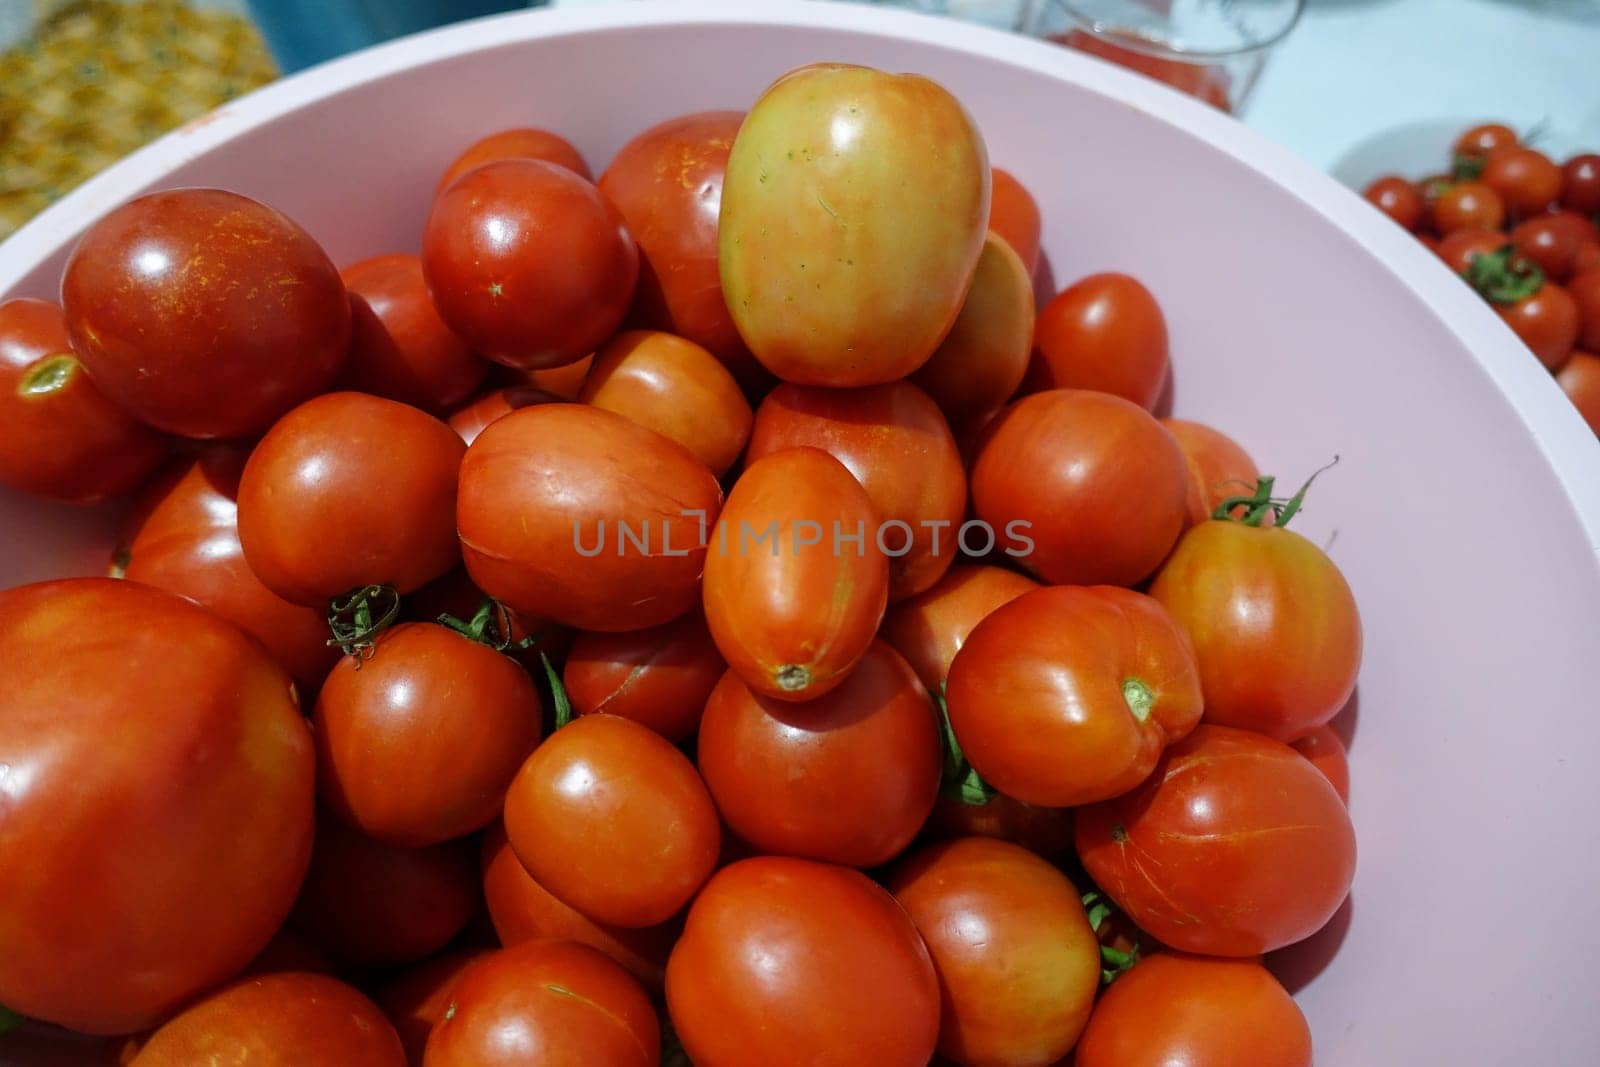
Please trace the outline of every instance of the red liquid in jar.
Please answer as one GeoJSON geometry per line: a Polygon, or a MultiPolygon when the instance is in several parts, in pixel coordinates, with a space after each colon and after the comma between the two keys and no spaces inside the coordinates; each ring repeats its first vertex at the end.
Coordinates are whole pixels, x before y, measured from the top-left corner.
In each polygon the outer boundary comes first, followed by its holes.
{"type": "MultiPolygon", "coordinates": [[[[1158,57],[1118,43],[1111,37],[1074,30],[1066,33],[1051,35],[1049,40],[1107,60],[1155,79],[1208,103],[1224,111],[1231,111],[1231,79],[1227,71],[1219,66],[1158,57]]],[[[1128,35],[1126,39],[1132,42],[1141,41],[1139,37],[1128,35]]]]}

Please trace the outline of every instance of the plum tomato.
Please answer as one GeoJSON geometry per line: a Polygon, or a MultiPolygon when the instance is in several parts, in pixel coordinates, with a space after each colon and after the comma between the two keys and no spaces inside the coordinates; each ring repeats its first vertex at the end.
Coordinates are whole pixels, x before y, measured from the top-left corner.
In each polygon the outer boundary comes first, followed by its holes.
{"type": "Polygon", "coordinates": [[[1349,771],[1347,754],[1344,744],[1332,727],[1325,725],[1311,731],[1290,746],[1311,762],[1334,786],[1342,800],[1349,802],[1349,771]]]}
{"type": "Polygon", "coordinates": [[[566,660],[562,680],[574,711],[581,715],[608,713],[635,720],[677,744],[696,732],[709,695],[727,670],[701,614],[693,612],[662,626],[620,634],[582,633],[575,639],[566,660]]]}
{"type": "Polygon", "coordinates": [[[950,664],[976,625],[1000,606],[1038,587],[1037,581],[997,566],[967,564],[953,566],[935,586],[892,607],[885,618],[879,635],[906,659],[930,694],[942,692],[950,664]]]}
{"type": "Polygon", "coordinates": [[[1030,279],[1037,272],[1040,256],[1041,218],[1038,206],[1032,195],[1020,181],[1007,171],[999,168],[991,168],[991,204],[988,230],[1004,240],[1010,248],[1016,252],[1030,279]]]}
{"type": "Polygon", "coordinates": [[[511,159],[542,160],[568,169],[587,181],[592,180],[592,174],[584,158],[570,142],[553,132],[536,128],[512,128],[490,134],[476,141],[460,154],[443,173],[435,190],[435,197],[441,194],[461,176],[486,164],[511,159]]]}
{"type": "Polygon", "coordinates": [[[1576,307],[1580,325],[1577,341],[1578,347],[1590,352],[1600,352],[1600,264],[1595,267],[1578,274],[1568,283],[1567,292],[1576,307]]]}
{"type": "Polygon", "coordinates": [[[1431,208],[1434,228],[1441,234],[1446,236],[1460,230],[1499,230],[1505,221],[1506,211],[1504,200],[1497,191],[1482,183],[1469,181],[1455,184],[1439,195],[1431,208]]]}
{"type": "Polygon", "coordinates": [[[1092,389],[1119,396],[1149,410],[1155,406],[1169,375],[1168,338],[1164,316],[1153,294],[1137,280],[1125,274],[1105,273],[1087,276],[1058,293],[1039,313],[1034,342],[1038,365],[1038,388],[1092,389]]]}
{"type": "Polygon", "coordinates": [[[1176,418],[1165,418],[1160,421],[1177,442],[1184,455],[1189,475],[1188,485],[1187,519],[1190,526],[1205,522],[1225,499],[1250,491],[1257,483],[1258,469],[1248,453],[1227,435],[1206,424],[1176,418]]]}
{"type": "Polygon", "coordinates": [[[1556,375],[1557,381],[1591,428],[1600,435],[1600,356],[1584,352],[1574,352],[1568,362],[1556,375]]]}
{"type": "Polygon", "coordinates": [[[1595,225],[1581,216],[1568,211],[1558,211],[1525,220],[1511,231],[1510,240],[1517,253],[1540,267],[1548,278],[1558,283],[1565,283],[1575,272],[1577,257],[1585,242],[1593,242],[1600,238],[1595,225]]]}
{"type": "Polygon", "coordinates": [[[1593,217],[1600,214],[1600,154],[1589,153],[1576,156],[1568,160],[1562,168],[1562,192],[1561,203],[1564,208],[1581,216],[1593,217]]]}
{"type": "Polygon", "coordinates": [[[502,416],[518,409],[538,404],[563,402],[563,398],[532,385],[521,385],[501,388],[482,395],[452,413],[446,421],[469,447],[483,429],[502,416]]]}
{"type": "Polygon", "coordinates": [[[1541,214],[1558,201],[1562,190],[1562,169],[1537,149],[1516,145],[1493,151],[1487,155],[1478,181],[1500,195],[1510,218],[1525,219],[1541,214]]]}
{"type": "Polygon", "coordinates": [[[489,367],[440,318],[428,293],[419,257],[408,254],[389,254],[362,260],[345,268],[341,274],[351,300],[352,324],[350,352],[338,387],[385,397],[436,413],[447,411],[463,402],[484,379],[489,367]]]}
{"type": "Polygon", "coordinates": [[[1375,180],[1364,189],[1363,196],[1381,211],[1405,229],[1411,231],[1416,231],[1424,219],[1425,205],[1422,196],[1411,182],[1404,178],[1394,175],[1386,175],[1375,180]]]}
{"type": "Polygon", "coordinates": [[[414,966],[386,982],[377,995],[376,1001],[397,1032],[410,1064],[420,1066],[429,1034],[448,1008],[454,984],[468,967],[490,953],[490,948],[465,948],[446,952],[414,966]]]}

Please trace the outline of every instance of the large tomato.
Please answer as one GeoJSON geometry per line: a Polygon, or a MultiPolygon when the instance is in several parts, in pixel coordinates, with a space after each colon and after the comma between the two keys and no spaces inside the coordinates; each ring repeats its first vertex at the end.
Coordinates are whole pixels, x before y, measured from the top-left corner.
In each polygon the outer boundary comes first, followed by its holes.
{"type": "Polygon", "coordinates": [[[553,132],[536,128],[510,128],[492,133],[474,142],[455,159],[442,175],[435,191],[436,196],[441,194],[461,176],[489,163],[510,159],[528,159],[541,160],[564,167],[586,180],[592,180],[592,174],[584,158],[569,141],[553,132]]]}
{"type": "Polygon", "coordinates": [[[1169,375],[1168,338],[1164,316],[1153,294],[1137,280],[1125,274],[1107,273],[1088,276],[1065,288],[1040,310],[1034,340],[1039,362],[1039,388],[1094,389],[1120,396],[1149,410],[1153,408],[1169,375]]]}
{"type": "Polygon", "coordinates": [[[1017,254],[1025,266],[1030,278],[1037,270],[1040,254],[1041,218],[1037,203],[1031,194],[1019,180],[1003,169],[992,168],[992,191],[989,230],[1004,239],[1017,254]]]}
{"type": "Polygon", "coordinates": [[[314,754],[287,675],[251,640],[229,623],[186,600],[134,582],[74,578],[0,592],[0,767],[4,767],[4,816],[0,828],[0,1002],[28,1016],[96,1034],[128,1033],[149,1026],[201,991],[236,974],[269,940],[287,914],[310,857],[314,754]]]}
{"type": "Polygon", "coordinates": [[[1314,730],[1292,744],[1293,748],[1312,763],[1334,786],[1342,800],[1349,801],[1349,770],[1347,753],[1343,742],[1333,728],[1325,725],[1314,730]]]}
{"type": "Polygon", "coordinates": [[[445,324],[432,304],[417,255],[391,254],[366,259],[346,267],[341,275],[352,300],[352,331],[350,352],[340,383],[343,388],[383,396],[436,413],[447,411],[467,398],[488,373],[488,366],[445,324]]]}
{"type": "Polygon", "coordinates": [[[190,188],[149,194],[118,207],[90,228],[74,250],[63,275],[62,299],[74,349],[107,399],[157,428],[192,438],[238,438],[260,433],[284,412],[330,385],[346,357],[350,333],[350,303],[336,269],[316,242],[293,221],[264,204],[223,190],[190,188]]]}
{"type": "Polygon", "coordinates": [[[575,639],[564,666],[563,682],[574,710],[579,714],[609,713],[640,722],[676,744],[696,732],[707,699],[727,669],[700,613],[693,612],[659,627],[619,634],[583,633],[575,639]]]}
{"type": "Polygon", "coordinates": [[[1000,606],[1038,587],[1038,583],[1020,574],[996,566],[970,564],[953,566],[935,586],[890,608],[884,620],[880,635],[905,658],[929,692],[942,692],[951,663],[975,626],[1000,606]]]}
{"type": "Polygon", "coordinates": [[[889,1067],[921,1067],[932,1057],[938,1038],[941,993],[929,954],[909,917],[893,898],[859,872],[826,864],[783,857],[761,857],[739,861],[717,872],[691,907],[685,930],[668,963],[667,998],[672,1022],[695,1067],[801,1067],[834,1061],[889,1067]]]}
{"type": "Polygon", "coordinates": [[[1183,452],[1188,470],[1187,520],[1191,526],[1206,522],[1224,499],[1249,494],[1256,484],[1258,469],[1248,453],[1227,435],[1205,424],[1177,418],[1165,418],[1161,423],[1172,435],[1183,452]]]}
{"type": "Polygon", "coordinates": [[[411,1064],[420,1066],[429,1034],[448,1008],[455,983],[470,966],[491,952],[487,948],[467,948],[446,952],[406,970],[383,986],[375,999],[395,1028],[411,1064]]]}
{"type": "Polygon", "coordinates": [[[769,87],[744,120],[728,162],[720,217],[719,260],[723,293],[740,333],[758,359],[782,379],[808,385],[859,386],[890,382],[914,371],[931,356],[960,310],[981,250],[990,210],[990,172],[985,148],[973,120],[949,92],[926,78],[837,64],[818,64],[794,70],[769,87]]]}

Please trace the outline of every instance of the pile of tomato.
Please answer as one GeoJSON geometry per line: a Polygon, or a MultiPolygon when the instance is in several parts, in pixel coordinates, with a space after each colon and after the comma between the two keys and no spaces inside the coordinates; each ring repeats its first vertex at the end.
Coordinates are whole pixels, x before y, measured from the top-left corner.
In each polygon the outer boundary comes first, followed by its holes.
{"type": "Polygon", "coordinates": [[[1159,414],[1170,372],[1168,332],[1157,296],[1127,274],[1092,274],[1035,303],[1042,221],[1031,194],[991,162],[971,116],[931,80],[822,64],[786,74],[746,112],[688,114],[643,131],[595,180],[573,145],[545,130],[505,130],[471,146],[438,183],[417,253],[388,254],[337,269],[310,235],[270,206],[220,189],[156,191],[115,208],[85,233],[66,266],[59,303],[21,299],[0,305],[0,482],[72,502],[131,498],[109,576],[64,578],[0,592],[0,993],[16,1058],[71,1031],[106,1038],[79,1053],[143,1067],[221,1062],[340,1067],[543,1065],[1117,1065],[1309,1065],[1307,1021],[1262,958],[1323,929],[1347,897],[1356,862],[1344,748],[1331,725],[1356,686],[1362,631],[1351,589],[1323,549],[1290,528],[1307,490],[1286,494],[1221,430],[1159,414]]]}
{"type": "Polygon", "coordinates": [[[1397,175],[1380,176],[1365,189],[1365,197],[1428,246],[1484,298],[1553,375],[1592,429],[1600,435],[1600,154],[1581,153],[1559,164],[1504,124],[1488,123],[1464,131],[1453,145],[1449,171],[1413,181],[1397,175]]]}

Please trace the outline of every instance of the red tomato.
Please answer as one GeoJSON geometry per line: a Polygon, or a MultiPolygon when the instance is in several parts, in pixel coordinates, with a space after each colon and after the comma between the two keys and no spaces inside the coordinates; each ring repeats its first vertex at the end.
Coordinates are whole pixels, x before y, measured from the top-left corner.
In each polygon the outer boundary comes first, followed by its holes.
{"type": "Polygon", "coordinates": [[[1177,442],[1150,414],[1124,399],[1086,390],[1053,390],[1027,396],[1005,409],[988,428],[971,473],[972,499],[977,516],[1021,546],[1005,550],[1048,583],[1133,585],[1148,576],[1168,554],[1185,522],[1188,487],[1188,468],[1177,442]]]}
{"type": "Polygon", "coordinates": [[[1517,252],[1540,267],[1549,278],[1556,282],[1565,282],[1573,275],[1578,254],[1584,243],[1597,240],[1596,226],[1582,217],[1566,210],[1531,218],[1517,225],[1510,234],[1510,239],[1517,252]]]}
{"type": "Polygon", "coordinates": [[[1369,184],[1362,193],[1366,199],[1408,231],[1416,231],[1424,219],[1425,205],[1422,196],[1413,184],[1405,178],[1393,175],[1388,175],[1379,178],[1369,184]]]}
{"type": "Polygon", "coordinates": [[[464,174],[434,201],[422,239],[422,266],[439,316],[476,351],[509,366],[539,368],[571,363],[588,354],[615,332],[631,300],[638,271],[638,252],[622,218],[591,183],[558,164],[523,158],[490,163],[464,174]]]}
{"type": "Polygon", "coordinates": [[[132,1059],[132,1067],[193,1067],[198,1064],[247,1063],[254,1067],[406,1067],[406,1054],[393,1026],[370,1000],[349,986],[327,976],[290,972],[247,978],[204,997],[161,1027],[132,1059]]]}
{"type": "Polygon", "coordinates": [[[1567,291],[1575,305],[1580,323],[1580,327],[1577,342],[1578,347],[1591,352],[1600,351],[1600,265],[1574,277],[1568,284],[1567,291]]]}
{"type": "Polygon", "coordinates": [[[499,366],[493,372],[515,383],[532,385],[565,401],[576,401],[593,363],[593,355],[589,354],[576,362],[557,367],[521,370],[499,366]]]}
{"type": "Polygon", "coordinates": [[[787,854],[865,868],[883,863],[903,851],[927,819],[939,787],[941,771],[940,740],[927,693],[904,660],[887,645],[876,641],[842,685],[816,700],[798,704],[757,695],[731,671],[719,683],[707,703],[698,739],[698,765],[728,827],[758,852],[787,854]]]}
{"type": "Polygon", "coordinates": [[[471,948],[448,952],[416,965],[385,984],[377,997],[378,1004],[395,1028],[411,1064],[420,1066],[426,1043],[432,1028],[442,1017],[449,1005],[451,993],[457,980],[474,963],[490,954],[489,949],[471,948]]]}
{"type": "Polygon", "coordinates": [[[71,349],[61,308],[47,301],[16,298],[0,304],[0,474],[0,483],[29,493],[88,504],[133,491],[152,473],[167,452],[167,442],[105,399],[71,349]]]}
{"type": "Polygon", "coordinates": [[[887,885],[913,921],[929,950],[939,977],[943,1007],[938,1051],[963,1064],[1049,1064],[1063,1057],[1074,1045],[1088,1020],[1100,981],[1101,949],[1086,916],[1077,888],[1050,864],[1016,845],[984,838],[971,838],[932,846],[910,856],[897,869],[887,885]]]}
{"type": "MultiPolygon", "coordinates": [[[[907,381],[846,391],[783,384],[772,391],[758,409],[746,459],[749,466],[781,450],[808,447],[825,451],[844,465],[865,490],[879,521],[868,525],[867,535],[889,559],[889,599],[897,600],[929,588],[944,574],[958,553],[957,532],[964,517],[967,487],[961,457],[945,418],[928,395],[907,381]]],[[[831,511],[799,516],[824,523],[833,517],[831,511]]]]}
{"type": "Polygon", "coordinates": [[[1499,230],[1505,221],[1507,207],[1500,193],[1484,183],[1469,181],[1456,184],[1440,194],[1432,206],[1432,222],[1440,234],[1448,235],[1460,230],[1499,230]]]}
{"type": "Polygon", "coordinates": [[[995,838],[1018,845],[1037,855],[1056,861],[1070,854],[1073,847],[1073,822],[1071,809],[1043,808],[1025,804],[1001,793],[996,793],[984,804],[970,804],[958,796],[941,794],[924,832],[929,840],[971,837],[995,838]]]}
{"type": "Polygon", "coordinates": [[[562,398],[535,386],[525,385],[505,387],[485,394],[472,401],[449,416],[448,423],[469,447],[483,429],[502,416],[520,408],[541,404],[562,402],[562,398]]]}
{"type": "Polygon", "coordinates": [[[1454,156],[1474,160],[1482,160],[1497,149],[1517,146],[1519,142],[1517,135],[1510,127],[1497,123],[1488,123],[1470,128],[1458,137],[1453,147],[1454,156]]]}
{"type": "Polygon", "coordinates": [[[795,448],[772,453],[748,465],[732,490],[704,564],[704,611],[712,635],[728,666],[758,693],[790,701],[812,700],[839,686],[871,644],[887,603],[890,563],[874,537],[879,517],[867,493],[842,463],[816,448],[795,448]]]}
{"type": "Polygon", "coordinates": [[[1147,288],[1127,274],[1104,273],[1087,276],[1061,291],[1039,313],[1034,342],[1037,355],[1038,389],[1092,389],[1122,397],[1148,410],[1153,408],[1169,375],[1168,336],[1162,309],[1147,288]]]}
{"type": "Polygon", "coordinates": [[[966,759],[990,785],[1023,802],[1050,807],[1075,806],[1123,794],[1148,777],[1164,747],[1188,734],[1200,720],[1202,708],[1199,672],[1185,635],[1156,600],[1120,587],[1059,587],[1034,590],[996,609],[975,627],[951,666],[946,694],[950,722],[966,759]]]}
{"type": "Polygon", "coordinates": [[[709,695],[727,669],[702,617],[697,611],[656,628],[620,634],[583,633],[575,640],[566,662],[562,680],[575,711],[580,715],[610,713],[642,723],[675,744],[694,734],[709,695]]]}
{"type": "Polygon", "coordinates": [[[1476,257],[1493,253],[1509,244],[1507,236],[1497,231],[1479,230],[1459,230],[1443,238],[1435,251],[1444,262],[1457,274],[1465,274],[1476,257]]]}
{"type": "Polygon", "coordinates": [[[942,692],[949,666],[975,626],[993,611],[1038,586],[1033,580],[1003,568],[985,565],[960,565],[952,567],[935,586],[892,607],[885,618],[879,635],[906,659],[929,692],[942,692]]]}
{"type": "Polygon", "coordinates": [[[480,434],[462,462],[456,520],[466,567],[478,587],[514,609],[587,630],[624,631],[658,626],[687,612],[697,602],[709,533],[722,505],[721,489],[711,471],[679,444],[613,413],[585,405],[551,404],[522,409],[499,419],[480,434]]]}
{"type": "Polygon", "coordinates": [[[341,275],[352,300],[352,330],[350,352],[340,384],[343,388],[385,397],[438,413],[458,405],[481,383],[489,368],[440,318],[428,294],[419,257],[408,254],[390,254],[366,259],[345,268],[341,275]]]}
{"type": "Polygon", "coordinates": [[[1542,363],[1552,371],[1559,370],[1569,357],[1583,330],[1580,306],[1569,292],[1553,282],[1547,281],[1534,293],[1506,305],[1496,305],[1495,310],[1542,363]]]}
{"type": "Polygon", "coordinates": [[[1586,352],[1574,352],[1568,362],[1556,375],[1556,379],[1590,427],[1600,435],[1600,357],[1586,352]]]}
{"type": "Polygon", "coordinates": [[[441,194],[461,176],[486,164],[509,159],[525,159],[540,160],[566,168],[586,180],[592,180],[592,174],[586,162],[576,148],[565,139],[549,131],[535,128],[513,128],[490,134],[473,143],[446,169],[435,190],[435,197],[441,194]]]}
{"type": "Polygon", "coordinates": [[[1103,994],[1076,1049],[1075,1067],[1168,1067],[1175,1064],[1254,1064],[1263,1067],[1312,1067],[1312,1036],[1302,1012],[1282,986],[1257,960],[1221,960],[1164,951],[1141,960],[1103,994]]]}
{"type": "Polygon", "coordinates": [[[1023,184],[1007,171],[999,168],[991,168],[991,199],[989,230],[1003,239],[1016,253],[1025,267],[1030,278],[1036,272],[1040,256],[1041,216],[1036,201],[1023,184]]]}
{"type": "Polygon", "coordinates": [[[1512,218],[1529,218],[1545,211],[1560,199],[1562,188],[1562,170],[1540,151],[1523,146],[1511,146],[1492,152],[1487,156],[1479,181],[1500,194],[1512,218]]]}
{"type": "Polygon", "coordinates": [[[450,571],[460,557],[453,523],[458,471],[466,447],[448,426],[414,407],[360,393],[330,393],[307,402],[281,419],[256,446],[244,468],[238,491],[238,533],[247,560],[264,585],[286,600],[314,606],[366,585],[388,585],[403,595],[450,571]]]}
{"type": "Polygon", "coordinates": [[[1202,423],[1176,418],[1160,420],[1177,442],[1184,455],[1188,470],[1187,516],[1189,526],[1206,522],[1225,499],[1247,494],[1254,489],[1259,473],[1255,463],[1244,449],[1222,432],[1202,423]]]}
{"type": "Polygon", "coordinates": [[[1330,726],[1319,727],[1293,743],[1292,747],[1313,764],[1334,786],[1342,800],[1349,802],[1349,772],[1347,755],[1343,742],[1330,726]]]}
{"type": "Polygon", "coordinates": [[[1562,207],[1581,216],[1594,216],[1600,213],[1600,154],[1589,153],[1576,156],[1566,162],[1562,170],[1562,207]]]}
{"type": "Polygon", "coordinates": [[[1248,731],[1203,725],[1169,748],[1146,783],[1129,794],[1077,810],[1077,851],[1087,873],[1138,926],[1162,942],[1180,950],[1229,957],[1254,956],[1301,940],[1321,929],[1347,896],[1355,867],[1355,836],[1346,808],[1332,784],[1302,756],[1284,744],[1248,731]]]}
{"type": "Polygon", "coordinates": [[[453,986],[447,1008],[427,1040],[424,1067],[597,1067],[656,1067],[660,1059],[660,1023],[642,987],[619,966],[594,948],[568,941],[532,941],[498,951],[470,966],[453,986]]]}
{"type": "Polygon", "coordinates": [[[195,438],[237,438],[259,433],[290,408],[328,387],[346,357],[350,333],[350,303],[335,268],[315,241],[289,218],[254,200],[221,190],[188,188],[146,195],[116,208],[85,233],[68,261],[62,281],[62,298],[73,347],[106,399],[159,429],[195,438]]]}
{"type": "Polygon", "coordinates": [[[921,1067],[933,1055],[939,1032],[940,992],[932,961],[914,925],[894,899],[858,871],[799,859],[761,856],[736,862],[715,874],[690,909],[684,934],[673,951],[667,972],[667,999],[671,1018],[685,1051],[696,1067],[802,1067],[848,1056],[848,1062],[885,1067],[921,1067]]]}
{"type": "Polygon", "coordinates": [[[1573,259],[1573,277],[1592,271],[1600,271],[1600,240],[1594,241],[1581,241],[1573,259]]]}
{"type": "Polygon", "coordinates": [[[150,1026],[201,991],[235,974],[265,946],[289,910],[311,851],[314,756],[288,676],[237,628],[187,600],[135,583],[96,578],[40,583],[0,592],[0,765],[8,768],[0,856],[0,1002],[21,1014],[93,1034],[128,1033],[150,1026]]]}

